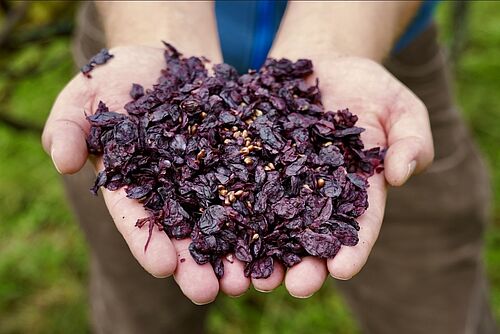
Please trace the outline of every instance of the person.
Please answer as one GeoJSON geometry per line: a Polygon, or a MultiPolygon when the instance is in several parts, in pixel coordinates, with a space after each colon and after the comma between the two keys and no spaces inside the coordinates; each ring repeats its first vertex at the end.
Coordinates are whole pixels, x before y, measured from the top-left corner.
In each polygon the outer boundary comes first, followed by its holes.
{"type": "Polygon", "coordinates": [[[338,285],[365,333],[449,334],[464,333],[490,334],[496,331],[488,300],[488,291],[481,254],[489,200],[488,175],[453,101],[445,59],[438,45],[436,28],[431,18],[434,2],[254,2],[172,2],[134,3],[109,2],[85,3],[81,12],[75,44],[75,61],[81,66],[102,47],[107,46],[114,57],[108,64],[95,68],[91,80],[79,74],[61,91],[48,118],[42,138],[43,146],[64,178],[67,191],[90,247],[90,281],[92,322],[96,333],[201,333],[207,308],[194,305],[207,304],[215,299],[219,291],[234,296],[242,294],[252,285],[259,291],[271,291],[283,282],[292,296],[307,298],[320,288],[329,274],[340,281],[338,285]],[[226,275],[218,282],[210,265],[197,266],[187,253],[188,240],[170,240],[163,232],[155,231],[147,252],[142,250],[148,232],[134,227],[136,219],[147,215],[142,206],[124,196],[124,191],[102,191],[103,202],[89,196],[87,190],[102,162],[97,160],[88,165],[85,138],[89,128],[83,113],[93,112],[101,99],[112,109],[122,111],[132,82],[152,87],[164,64],[161,40],[169,41],[186,56],[203,55],[215,63],[226,60],[242,71],[250,67],[258,68],[266,57],[313,60],[325,107],[333,111],[348,106],[359,118],[360,125],[366,129],[363,139],[367,146],[386,146],[385,171],[370,178],[369,209],[360,219],[360,243],[354,247],[344,247],[335,258],[327,261],[309,257],[287,271],[276,263],[273,275],[265,280],[244,278],[241,262],[226,263],[226,275]],[[174,280],[153,278],[172,276],[174,280]],[[137,265],[133,257],[141,264],[145,271],[137,265]]]}

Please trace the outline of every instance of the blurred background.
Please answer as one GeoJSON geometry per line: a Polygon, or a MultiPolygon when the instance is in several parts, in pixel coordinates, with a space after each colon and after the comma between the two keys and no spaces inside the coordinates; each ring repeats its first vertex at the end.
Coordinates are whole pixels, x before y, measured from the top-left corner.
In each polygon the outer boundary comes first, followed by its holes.
{"type": "MultiPolygon", "coordinates": [[[[70,51],[70,44],[77,2],[15,2],[0,0],[0,334],[25,333],[90,333],[87,309],[87,250],[81,234],[68,207],[59,177],[40,145],[41,129],[57,94],[75,72],[70,51]]],[[[447,50],[453,68],[456,94],[464,116],[490,166],[494,195],[493,220],[488,232],[485,256],[491,286],[491,297],[496,317],[500,324],[500,52],[500,2],[459,2],[443,1],[439,7],[437,19],[441,30],[441,39],[447,50]]],[[[334,286],[329,284],[313,297],[306,300],[294,300],[281,288],[271,296],[252,292],[237,299],[220,297],[210,312],[208,327],[211,333],[326,333],[353,334],[358,332],[353,318],[335,291],[334,286]]]]}

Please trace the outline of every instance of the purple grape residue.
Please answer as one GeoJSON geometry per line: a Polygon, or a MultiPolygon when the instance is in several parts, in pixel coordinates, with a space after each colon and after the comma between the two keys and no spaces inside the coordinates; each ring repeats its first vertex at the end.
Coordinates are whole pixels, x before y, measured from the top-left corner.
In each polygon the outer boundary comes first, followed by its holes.
{"type": "Polygon", "coordinates": [[[265,278],[271,275],[276,260],[290,267],[300,262],[302,257],[310,255],[322,258],[333,258],[342,246],[357,245],[359,226],[357,220],[368,207],[367,189],[368,177],[381,170],[385,151],[379,147],[365,150],[359,135],[365,130],[355,126],[358,118],[345,109],[334,112],[323,109],[318,81],[311,86],[305,79],[314,71],[311,60],[268,59],[260,70],[241,75],[229,64],[216,64],[211,75],[205,67],[205,58],[185,58],[173,47],[165,42],[166,69],[151,90],[134,83],[130,93],[132,100],[125,105],[126,115],[110,111],[102,101],[95,114],[87,117],[91,127],[87,142],[90,154],[102,155],[105,169],[98,174],[92,191],[95,195],[101,186],[113,191],[125,186],[127,196],[142,203],[150,215],[137,221],[136,226],[149,228],[150,236],[155,227],[163,231],[170,237],[178,239],[191,238],[190,253],[198,264],[211,263],[217,276],[222,277],[224,273],[223,258],[234,260],[232,256],[245,263],[245,275],[255,278],[265,278]]]}
{"type": "Polygon", "coordinates": [[[95,55],[90,59],[88,63],[83,66],[80,70],[83,74],[89,78],[91,78],[90,72],[98,65],[100,65],[104,64],[110,59],[114,57],[113,55],[109,53],[108,49],[104,48],[103,48],[95,55]]]}

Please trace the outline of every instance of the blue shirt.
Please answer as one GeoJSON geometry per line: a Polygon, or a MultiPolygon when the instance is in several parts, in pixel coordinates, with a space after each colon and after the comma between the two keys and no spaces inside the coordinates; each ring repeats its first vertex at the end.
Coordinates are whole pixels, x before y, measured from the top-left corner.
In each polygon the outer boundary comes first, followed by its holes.
{"type": "MultiPolygon", "coordinates": [[[[244,73],[250,68],[257,69],[263,64],[270,49],[287,5],[287,1],[279,0],[229,1],[225,0],[218,0],[215,5],[219,35],[223,54],[224,61],[236,67],[239,72],[244,73]]],[[[393,53],[399,52],[423,31],[431,22],[438,0],[425,0],[420,7],[418,12],[399,41],[394,45],[393,53]]]]}

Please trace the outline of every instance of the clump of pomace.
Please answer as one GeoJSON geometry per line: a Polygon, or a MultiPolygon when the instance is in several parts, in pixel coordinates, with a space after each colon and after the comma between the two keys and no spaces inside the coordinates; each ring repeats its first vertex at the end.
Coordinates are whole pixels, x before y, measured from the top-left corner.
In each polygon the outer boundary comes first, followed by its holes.
{"type": "Polygon", "coordinates": [[[112,191],[126,186],[127,196],[141,202],[151,215],[136,222],[138,227],[148,226],[150,234],[155,226],[175,239],[191,238],[190,253],[198,264],[211,263],[218,277],[224,274],[223,258],[232,259],[231,254],[245,263],[245,275],[257,278],[270,277],[275,260],[289,267],[300,262],[302,257],[310,255],[322,258],[333,258],[342,246],[357,245],[359,227],[356,220],[368,207],[367,178],[382,168],[383,152],[380,148],[365,150],[359,135],[365,130],[355,126],[358,118],[346,109],[335,112],[323,110],[318,82],[310,86],[304,79],[313,72],[312,61],[303,59],[293,62],[286,59],[268,59],[261,69],[240,76],[231,65],[219,64],[213,67],[214,75],[209,75],[205,67],[205,58],[185,58],[169,44],[165,44],[166,67],[151,90],[134,83],[130,93],[132,100],[124,106],[128,114],[111,112],[102,101],[95,114],[87,117],[92,127],[87,140],[89,153],[103,156],[104,170],[99,173],[92,191],[96,193],[101,185],[112,191]]]}

